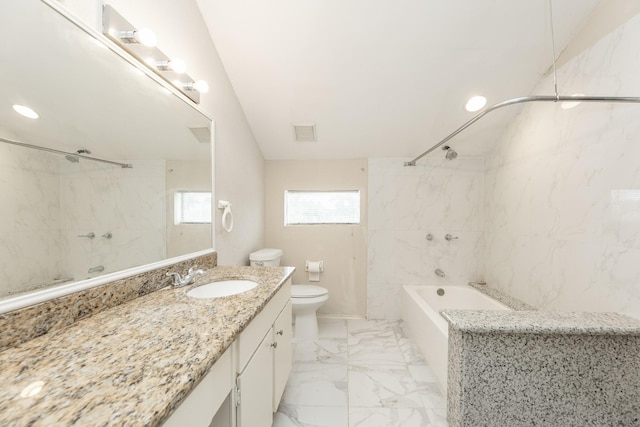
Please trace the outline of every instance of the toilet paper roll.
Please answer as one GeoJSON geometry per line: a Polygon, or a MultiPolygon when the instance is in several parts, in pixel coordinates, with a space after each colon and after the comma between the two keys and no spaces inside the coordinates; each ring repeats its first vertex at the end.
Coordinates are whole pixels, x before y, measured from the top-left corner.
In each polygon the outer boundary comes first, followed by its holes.
{"type": "Polygon", "coordinates": [[[309,275],[309,281],[312,282],[318,282],[320,279],[320,272],[322,271],[321,266],[321,262],[316,262],[308,261],[307,263],[307,267],[309,275]]]}

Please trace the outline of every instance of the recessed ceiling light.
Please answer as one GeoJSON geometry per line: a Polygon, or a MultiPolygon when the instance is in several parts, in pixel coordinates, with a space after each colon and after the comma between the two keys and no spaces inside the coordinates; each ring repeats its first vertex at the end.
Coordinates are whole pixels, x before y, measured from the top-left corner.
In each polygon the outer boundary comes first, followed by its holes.
{"type": "Polygon", "coordinates": [[[13,109],[18,113],[28,118],[35,119],[39,118],[39,116],[35,111],[28,107],[27,106],[15,104],[14,106],[13,104],[13,109]]]}
{"type": "MultiPolygon", "coordinates": [[[[570,101],[568,102],[561,102],[561,108],[567,110],[575,107],[581,103],[580,101],[570,101]]],[[[576,93],[571,96],[584,96],[584,94],[580,93],[576,93]]]]}
{"type": "Polygon", "coordinates": [[[487,103],[487,99],[483,96],[474,96],[468,100],[465,106],[465,109],[470,112],[473,112],[478,111],[483,108],[486,104],[487,103]]]}

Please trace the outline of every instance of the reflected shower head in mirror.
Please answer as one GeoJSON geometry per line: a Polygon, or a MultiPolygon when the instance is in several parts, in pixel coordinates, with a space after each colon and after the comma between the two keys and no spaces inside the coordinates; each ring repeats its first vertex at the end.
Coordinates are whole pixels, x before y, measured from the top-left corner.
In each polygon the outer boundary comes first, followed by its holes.
{"type": "Polygon", "coordinates": [[[450,146],[443,146],[442,149],[443,150],[447,151],[446,152],[445,156],[447,160],[453,160],[457,158],[458,154],[457,152],[453,150],[450,146]]]}

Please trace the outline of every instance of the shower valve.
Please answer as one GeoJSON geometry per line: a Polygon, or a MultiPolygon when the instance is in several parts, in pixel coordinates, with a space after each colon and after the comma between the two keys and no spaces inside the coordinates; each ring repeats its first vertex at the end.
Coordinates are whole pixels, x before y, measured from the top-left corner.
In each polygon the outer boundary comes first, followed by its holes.
{"type": "Polygon", "coordinates": [[[455,237],[448,233],[445,236],[445,238],[447,241],[456,240],[460,238],[456,236],[455,237]]]}

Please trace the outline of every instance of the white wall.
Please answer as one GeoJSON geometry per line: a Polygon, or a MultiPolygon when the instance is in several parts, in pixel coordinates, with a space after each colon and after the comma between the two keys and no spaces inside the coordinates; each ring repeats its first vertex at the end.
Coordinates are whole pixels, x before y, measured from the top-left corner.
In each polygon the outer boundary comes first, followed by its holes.
{"type": "MultiPolygon", "coordinates": [[[[232,233],[225,233],[220,226],[221,212],[216,209],[215,247],[218,253],[218,263],[222,265],[247,264],[249,252],[264,246],[264,160],[215,48],[195,0],[105,0],[134,25],[150,27],[158,36],[158,47],[168,55],[183,58],[188,66],[188,74],[197,79],[204,79],[209,83],[210,91],[201,97],[201,107],[215,119],[215,198],[228,200],[232,203],[235,217],[235,226],[232,233]]],[[[61,2],[89,24],[97,26],[97,10],[86,6],[89,2],[95,7],[98,3],[78,0],[65,0],[61,2]]]]}
{"type": "Polygon", "coordinates": [[[175,224],[175,217],[174,204],[175,194],[179,191],[211,191],[211,163],[207,161],[185,161],[171,160],[166,162],[166,193],[167,201],[166,205],[167,249],[167,257],[173,257],[198,251],[209,248],[211,244],[211,224],[175,224]]]}
{"type": "Polygon", "coordinates": [[[366,240],[368,215],[367,210],[367,162],[363,159],[354,160],[324,161],[266,161],[266,205],[265,212],[266,246],[283,250],[282,264],[297,267],[292,280],[294,284],[313,284],[325,287],[329,290],[329,299],[318,311],[319,313],[339,315],[362,316],[366,315],[366,269],[367,257],[366,240]],[[361,190],[361,223],[356,225],[306,225],[284,226],[284,194],[285,190],[361,190]],[[306,260],[315,261],[324,261],[324,272],[320,274],[320,282],[309,282],[308,275],[304,270],[306,260]]]}
{"type": "MultiPolygon", "coordinates": [[[[543,309],[570,311],[616,311],[640,317],[640,159],[640,105],[584,104],[570,110],[563,110],[557,105],[532,104],[525,107],[487,161],[486,190],[487,281],[526,302],[543,309]]],[[[636,46],[640,35],[640,16],[636,16],[568,62],[559,70],[558,78],[562,92],[598,95],[638,96],[640,92],[640,52],[636,46]]],[[[548,77],[535,89],[535,93],[546,92],[552,83],[548,77]]]]}
{"type": "Polygon", "coordinates": [[[369,159],[369,204],[367,306],[368,318],[400,319],[401,285],[436,285],[463,284],[483,278],[483,185],[484,160],[477,158],[458,158],[452,162],[442,157],[421,160],[415,167],[404,167],[403,162],[410,159],[369,159]],[[459,239],[448,242],[444,237],[448,232],[459,239]],[[433,272],[439,268],[445,272],[443,279],[433,272]],[[429,241],[425,238],[430,233],[434,239],[429,241]]]}

